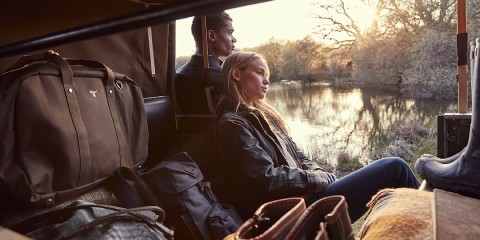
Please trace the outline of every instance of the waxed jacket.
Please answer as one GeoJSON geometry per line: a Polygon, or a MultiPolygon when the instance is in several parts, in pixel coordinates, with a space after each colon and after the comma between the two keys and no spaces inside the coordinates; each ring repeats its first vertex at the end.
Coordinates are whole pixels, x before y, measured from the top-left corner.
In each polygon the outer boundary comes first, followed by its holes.
{"type": "MultiPolygon", "coordinates": [[[[212,56],[208,56],[209,68],[207,75],[204,70],[204,60],[203,55],[198,54],[194,54],[187,63],[178,69],[176,73],[176,78],[173,84],[175,101],[178,113],[183,114],[211,114],[205,91],[206,84],[205,77],[208,77],[209,83],[213,88],[212,97],[215,105],[223,88],[223,84],[221,80],[221,66],[222,62],[219,58],[212,56]]],[[[182,144],[201,169],[204,176],[207,181],[211,182],[213,187],[218,188],[222,187],[220,180],[215,180],[219,172],[217,168],[216,159],[216,153],[213,142],[208,140],[214,139],[214,132],[213,127],[217,120],[213,118],[202,118],[190,117],[180,119],[177,124],[182,133],[182,144]]]]}
{"type": "Polygon", "coordinates": [[[236,114],[232,112],[223,113],[219,119],[217,132],[220,165],[225,169],[230,186],[227,192],[219,193],[221,200],[232,204],[244,220],[249,218],[262,203],[276,199],[287,197],[300,196],[325,190],[329,182],[335,181],[335,177],[327,173],[314,162],[307,158],[298,148],[290,137],[273,133],[266,119],[257,110],[245,109],[236,114]]]}
{"type": "MultiPolygon", "coordinates": [[[[178,78],[190,78],[186,81],[194,81],[199,83],[204,84],[205,77],[204,70],[204,63],[203,56],[199,54],[194,54],[186,64],[179,68],[176,72],[178,78]]],[[[221,78],[221,71],[223,62],[219,58],[212,56],[208,56],[209,66],[209,70],[208,77],[209,82],[213,88],[213,99],[218,100],[223,90],[223,84],[221,78]]],[[[198,99],[197,97],[192,99],[198,99]]]]}

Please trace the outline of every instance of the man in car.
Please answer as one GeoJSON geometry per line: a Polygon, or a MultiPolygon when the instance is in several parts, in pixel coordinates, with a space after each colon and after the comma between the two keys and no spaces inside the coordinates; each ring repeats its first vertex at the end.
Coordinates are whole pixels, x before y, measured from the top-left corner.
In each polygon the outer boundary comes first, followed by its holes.
{"type": "Polygon", "coordinates": [[[177,122],[180,135],[179,139],[182,150],[187,152],[195,161],[201,169],[206,180],[211,182],[213,188],[221,188],[221,178],[216,159],[215,129],[216,119],[211,117],[214,113],[212,108],[214,108],[222,92],[223,87],[221,79],[221,74],[222,62],[219,57],[226,57],[232,53],[235,47],[236,39],[233,35],[234,30],[231,16],[224,11],[212,13],[206,15],[206,29],[208,52],[208,58],[209,68],[205,70],[203,51],[201,16],[195,16],[192,23],[191,30],[196,46],[196,51],[188,62],[177,70],[177,74],[174,85],[175,100],[180,113],[189,114],[207,114],[207,117],[196,117],[180,118],[177,122]],[[207,102],[207,95],[209,94],[212,100],[212,105],[209,109],[207,102]],[[207,85],[213,87],[210,95],[205,89],[207,85]]]}
{"type": "MultiPolygon", "coordinates": [[[[232,23],[232,19],[230,15],[224,11],[212,13],[206,15],[207,40],[208,50],[208,60],[209,64],[208,75],[208,79],[213,88],[213,98],[215,103],[222,91],[221,78],[221,68],[222,62],[218,57],[226,57],[231,54],[235,47],[236,39],[233,35],[234,29],[232,23]]],[[[177,79],[184,82],[183,78],[189,78],[189,81],[205,81],[202,36],[201,16],[195,16],[192,23],[191,30],[196,46],[196,51],[194,55],[192,55],[190,60],[177,71],[177,79]]],[[[200,108],[191,108],[194,112],[200,108]]],[[[178,89],[179,91],[183,91],[183,89],[178,89]]]]}

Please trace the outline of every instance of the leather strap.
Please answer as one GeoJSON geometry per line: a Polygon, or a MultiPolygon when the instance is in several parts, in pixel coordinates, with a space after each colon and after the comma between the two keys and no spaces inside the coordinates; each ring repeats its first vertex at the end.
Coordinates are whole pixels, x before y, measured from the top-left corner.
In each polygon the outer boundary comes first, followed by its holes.
{"type": "Polygon", "coordinates": [[[316,201],[307,208],[289,232],[285,239],[286,240],[293,240],[297,239],[310,238],[311,236],[315,236],[319,239],[328,239],[329,237],[333,239],[354,239],[354,235],[349,217],[347,208],[348,208],[345,197],[340,195],[329,196],[324,197],[316,201]]]}
{"type": "Polygon", "coordinates": [[[126,167],[122,166],[117,168],[113,178],[112,191],[121,204],[127,208],[136,207],[151,205],[156,206],[161,206],[161,204],[148,186],[133,169],[126,167]]]}
{"type": "Polygon", "coordinates": [[[297,221],[306,208],[305,202],[303,198],[286,198],[282,199],[276,200],[261,205],[256,211],[253,217],[249,219],[235,232],[235,240],[246,239],[255,239],[260,240],[265,239],[283,239],[290,229],[297,221]]]}
{"type": "MultiPolygon", "coordinates": [[[[68,239],[76,235],[89,230],[98,226],[102,224],[110,222],[123,221],[128,220],[141,222],[149,225],[160,230],[164,234],[167,239],[173,239],[173,231],[164,226],[161,222],[152,219],[140,213],[142,211],[150,211],[155,212],[158,216],[162,213],[164,214],[163,210],[157,207],[151,206],[146,207],[142,207],[127,209],[120,210],[96,219],[93,221],[75,230],[70,232],[62,233],[57,239],[68,239]]],[[[95,208],[95,205],[91,206],[95,208]]],[[[162,219],[164,217],[158,217],[162,219]]]]}
{"type": "Polygon", "coordinates": [[[80,168],[80,175],[78,179],[77,185],[83,185],[88,183],[92,180],[90,176],[92,163],[91,154],[87,136],[87,131],[82,117],[75,90],[73,84],[73,72],[70,66],[66,60],[62,58],[57,54],[52,51],[48,51],[46,55],[47,62],[51,63],[56,66],[60,70],[61,74],[61,78],[64,86],[64,91],[72,120],[75,128],[79,147],[80,161],[81,161],[80,168]]]}
{"type": "Polygon", "coordinates": [[[104,70],[106,73],[107,78],[106,85],[106,92],[107,102],[109,106],[110,114],[111,115],[116,133],[117,141],[119,148],[118,150],[120,154],[120,165],[127,165],[128,161],[126,154],[127,145],[125,141],[125,138],[119,118],[115,100],[116,88],[121,88],[122,84],[123,83],[119,82],[119,86],[117,87],[115,76],[113,71],[108,67],[102,63],[97,61],[82,59],[64,59],[71,65],[80,65],[85,66],[91,68],[98,68],[104,70]]]}
{"type": "Polygon", "coordinates": [[[52,53],[54,52],[50,50],[50,51],[32,55],[25,55],[21,57],[4,72],[7,72],[23,67],[23,66],[31,64],[35,62],[45,61],[47,57],[47,54],[52,53]]]}
{"type": "Polygon", "coordinates": [[[332,196],[326,197],[325,208],[332,210],[324,216],[327,223],[327,230],[331,239],[341,239],[354,240],[355,238],[348,211],[348,206],[345,197],[340,195],[336,195],[332,196]]]}
{"type": "MultiPolygon", "coordinates": [[[[84,204],[82,205],[72,205],[47,211],[29,218],[15,224],[9,228],[15,231],[22,233],[27,233],[32,231],[37,228],[38,223],[47,224],[52,224],[58,222],[62,222],[71,217],[72,212],[80,209],[96,207],[105,209],[118,211],[125,210],[125,208],[123,208],[111,205],[93,204],[84,204]]],[[[136,209],[140,209],[152,211],[158,215],[161,220],[165,217],[165,213],[163,209],[155,206],[150,206],[136,209]]]]}
{"type": "Polygon", "coordinates": [[[72,216],[73,212],[80,209],[97,208],[101,208],[116,211],[114,212],[99,218],[71,232],[62,233],[57,239],[66,239],[107,222],[112,222],[122,220],[131,220],[145,223],[162,231],[167,238],[173,238],[173,231],[161,224],[165,216],[164,210],[156,206],[150,206],[127,209],[109,205],[93,204],[85,204],[83,205],[76,205],[52,210],[35,216],[12,226],[11,229],[21,233],[27,233],[36,229],[40,223],[43,225],[50,225],[65,221],[72,216]],[[152,219],[140,213],[143,211],[150,211],[159,216],[156,220],[152,219]]]}

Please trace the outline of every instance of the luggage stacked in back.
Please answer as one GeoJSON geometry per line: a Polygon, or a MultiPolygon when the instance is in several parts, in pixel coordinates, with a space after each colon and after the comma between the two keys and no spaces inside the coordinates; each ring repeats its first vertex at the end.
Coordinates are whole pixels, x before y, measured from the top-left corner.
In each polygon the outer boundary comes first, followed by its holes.
{"type": "MultiPolygon", "coordinates": [[[[50,52],[22,57],[0,76],[0,186],[2,215],[0,224],[15,229],[24,229],[25,224],[35,219],[42,220],[54,217],[65,216],[74,216],[79,208],[102,209],[101,205],[75,201],[79,197],[92,191],[96,191],[107,199],[114,201],[114,197],[102,189],[118,167],[123,166],[135,169],[145,162],[148,152],[148,131],[142,93],[136,82],[124,75],[117,73],[98,61],[79,59],[64,59],[54,52],[50,52]],[[60,214],[67,209],[71,209],[68,214],[60,214]]],[[[90,226],[96,226],[95,219],[102,223],[113,222],[121,216],[137,216],[133,221],[156,223],[156,227],[149,226],[160,237],[164,233],[171,234],[168,229],[158,230],[164,217],[163,210],[159,208],[136,211],[119,209],[107,204],[108,211],[91,216],[87,222],[92,222],[90,226]]],[[[46,222],[45,228],[53,226],[46,222]]]]}

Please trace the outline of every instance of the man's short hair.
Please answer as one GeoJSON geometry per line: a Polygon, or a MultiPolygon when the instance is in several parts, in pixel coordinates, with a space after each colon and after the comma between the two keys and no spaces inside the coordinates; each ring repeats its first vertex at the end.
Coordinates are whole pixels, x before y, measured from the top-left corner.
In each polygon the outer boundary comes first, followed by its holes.
{"type": "MultiPolygon", "coordinates": [[[[221,27],[223,27],[227,26],[227,22],[229,21],[233,21],[230,15],[224,11],[219,12],[211,13],[210,13],[206,15],[206,23],[207,31],[210,30],[214,30],[212,31],[218,32],[221,27]]],[[[193,36],[197,47],[203,46],[202,45],[202,35],[201,16],[195,16],[192,22],[191,31],[193,36]]]]}

